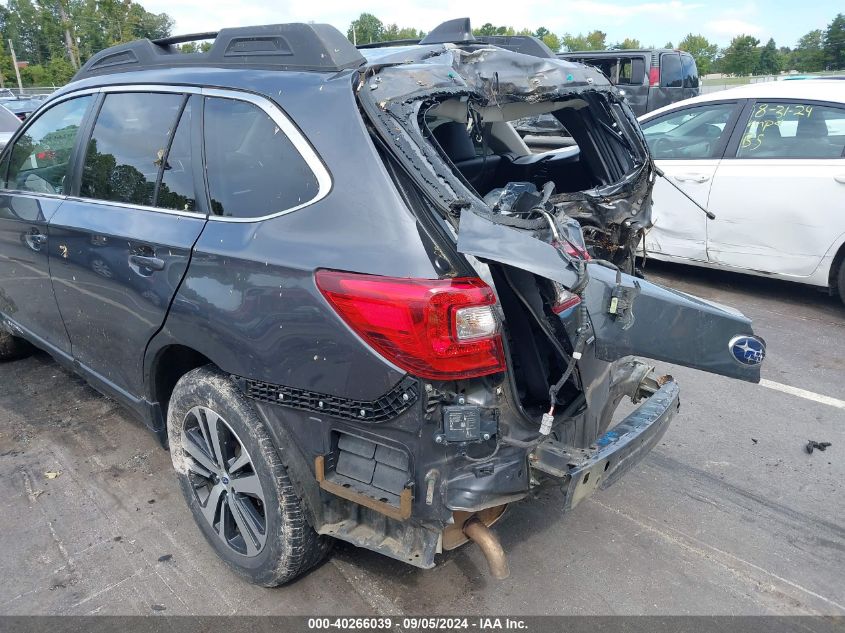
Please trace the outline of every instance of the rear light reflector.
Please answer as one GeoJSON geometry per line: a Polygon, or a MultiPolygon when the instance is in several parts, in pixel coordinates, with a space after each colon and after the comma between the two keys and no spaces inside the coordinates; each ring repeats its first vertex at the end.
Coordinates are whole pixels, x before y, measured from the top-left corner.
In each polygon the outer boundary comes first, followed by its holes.
{"type": "Polygon", "coordinates": [[[460,308],[455,311],[456,331],[457,339],[460,341],[473,340],[481,338],[488,338],[497,334],[498,326],[491,306],[481,306],[460,308]]]}
{"type": "Polygon", "coordinates": [[[649,86],[657,86],[659,83],[659,68],[655,67],[651,67],[649,70],[649,86]]]}
{"type": "Polygon", "coordinates": [[[412,375],[431,380],[455,380],[481,376],[504,371],[505,364],[502,340],[492,306],[497,302],[492,289],[479,278],[464,278],[440,280],[397,278],[321,270],[315,276],[317,286],[332,307],[347,324],[381,355],[412,375]]]}
{"type": "Polygon", "coordinates": [[[579,296],[571,292],[558,283],[554,283],[556,294],[555,303],[552,307],[552,311],[556,314],[560,314],[580,304],[581,300],[579,296]]]}

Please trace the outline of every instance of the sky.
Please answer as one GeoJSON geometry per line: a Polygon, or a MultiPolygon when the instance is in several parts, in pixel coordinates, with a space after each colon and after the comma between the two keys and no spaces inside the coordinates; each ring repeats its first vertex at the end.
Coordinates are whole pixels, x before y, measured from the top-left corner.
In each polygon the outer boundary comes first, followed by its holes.
{"type": "Polygon", "coordinates": [[[661,46],[670,41],[676,44],[689,32],[700,34],[725,47],[733,36],[743,33],[752,35],[765,42],[772,36],[778,45],[794,46],[800,36],[816,28],[824,29],[838,12],[845,12],[842,0],[764,0],[672,0],[666,1],[578,0],[496,0],[455,2],[444,0],[366,0],[359,2],[344,0],[291,0],[284,2],[265,0],[139,0],[146,9],[155,13],[166,12],[176,20],[174,34],[214,31],[224,27],[304,21],[331,23],[345,33],[351,21],[362,12],[372,13],[386,24],[394,23],[429,31],[440,22],[457,17],[470,17],[474,27],[486,23],[534,29],[542,25],[556,34],[584,32],[599,29],[608,34],[608,43],[620,41],[626,37],[638,38],[644,46],[661,46]]]}

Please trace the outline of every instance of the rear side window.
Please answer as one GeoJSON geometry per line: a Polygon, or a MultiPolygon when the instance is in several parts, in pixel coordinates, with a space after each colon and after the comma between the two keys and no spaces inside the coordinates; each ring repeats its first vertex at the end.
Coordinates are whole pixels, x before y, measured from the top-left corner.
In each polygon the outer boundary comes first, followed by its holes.
{"type": "Polygon", "coordinates": [[[193,179],[191,145],[192,103],[189,99],[182,113],[174,135],[164,164],[155,204],[157,207],[185,211],[196,211],[196,197],[193,179]]]}
{"type": "Polygon", "coordinates": [[[150,93],[115,93],[106,95],[89,141],[83,168],[80,195],[88,198],[148,206],[153,206],[157,178],[185,97],[180,94],[150,93]]]}
{"type": "Polygon", "coordinates": [[[699,81],[697,67],[693,58],[689,55],[685,55],[681,55],[683,79],[683,87],[688,88],[699,88],[699,81]]]}
{"type": "Polygon", "coordinates": [[[217,97],[207,97],[205,101],[204,122],[204,135],[207,179],[212,213],[219,216],[242,218],[261,217],[297,207],[313,199],[319,192],[318,181],[303,157],[273,119],[256,105],[243,101],[217,97]]]}
{"type": "Polygon", "coordinates": [[[686,108],[659,116],[644,122],[642,126],[644,135],[654,158],[660,160],[683,159],[702,159],[717,158],[723,143],[730,131],[727,126],[736,107],[732,102],[724,104],[715,104],[686,108]]]}
{"type": "Polygon", "coordinates": [[[661,87],[675,87],[679,88],[683,86],[682,70],[680,57],[678,53],[665,53],[661,55],[660,64],[661,87]]]}
{"type": "Polygon", "coordinates": [[[741,139],[737,154],[737,158],[787,158],[830,159],[841,158],[845,153],[845,109],[806,102],[756,102],[753,107],[741,139]]]}
{"type": "Polygon", "coordinates": [[[90,95],[63,101],[37,116],[38,117],[16,141],[10,153],[7,177],[4,183],[5,188],[39,193],[64,194],[68,173],[68,166],[82,120],[91,100],[90,95]]]}

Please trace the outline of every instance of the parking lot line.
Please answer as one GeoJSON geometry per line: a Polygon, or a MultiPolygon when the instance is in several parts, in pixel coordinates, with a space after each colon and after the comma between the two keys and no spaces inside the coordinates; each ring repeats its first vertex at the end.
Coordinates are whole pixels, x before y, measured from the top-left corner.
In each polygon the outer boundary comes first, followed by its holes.
{"type": "Polygon", "coordinates": [[[760,385],[768,388],[807,399],[841,409],[845,409],[845,400],[839,399],[798,388],[761,378],[760,385]]]}

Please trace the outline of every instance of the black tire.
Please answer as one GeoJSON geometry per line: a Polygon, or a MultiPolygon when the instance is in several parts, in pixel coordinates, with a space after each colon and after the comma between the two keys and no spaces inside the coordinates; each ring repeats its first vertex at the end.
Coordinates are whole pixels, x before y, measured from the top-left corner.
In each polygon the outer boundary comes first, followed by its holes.
{"type": "Polygon", "coordinates": [[[840,300],[845,304],[845,260],[843,260],[840,265],[838,273],[838,291],[840,300]]]}
{"type": "Polygon", "coordinates": [[[236,572],[255,584],[271,587],[291,581],[321,561],[329,551],[331,539],[318,535],[307,521],[302,501],[296,492],[266,429],[247,398],[239,391],[230,378],[211,365],[187,372],[176,384],[168,408],[168,437],[172,459],[183,494],[201,531],[219,556],[236,572]],[[215,447],[211,438],[211,429],[216,429],[218,441],[215,447]]]}
{"type": "Polygon", "coordinates": [[[0,330],[0,361],[9,361],[21,358],[29,355],[33,350],[32,345],[23,339],[16,337],[7,332],[0,330]]]}

